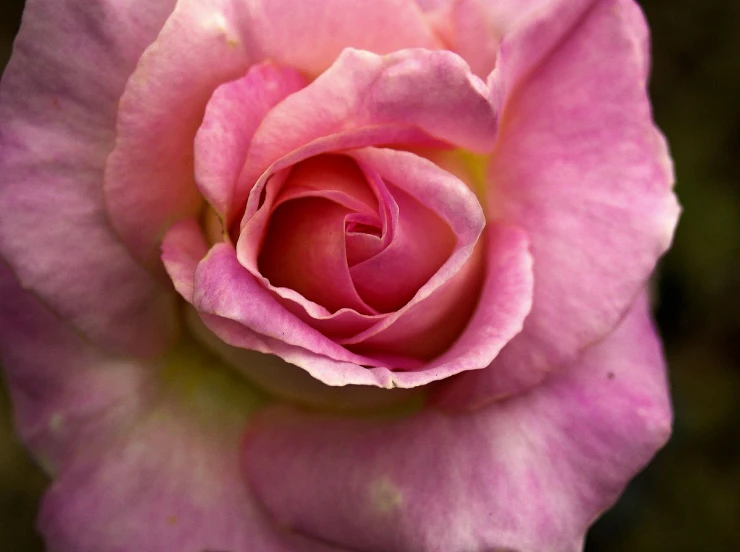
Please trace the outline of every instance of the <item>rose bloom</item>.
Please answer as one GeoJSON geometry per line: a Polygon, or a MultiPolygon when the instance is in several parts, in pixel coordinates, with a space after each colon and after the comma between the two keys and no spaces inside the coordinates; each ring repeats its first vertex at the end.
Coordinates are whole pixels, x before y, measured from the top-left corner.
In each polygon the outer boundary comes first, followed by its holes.
{"type": "Polygon", "coordinates": [[[0,90],[0,341],[19,435],[53,481],[41,504],[39,527],[51,552],[476,551],[564,552],[581,550],[587,528],[666,441],[672,424],[663,361],[644,290],[656,262],[670,242],[679,212],[666,145],[653,123],[646,88],[649,65],[648,34],[643,15],[632,0],[135,0],[30,0],[0,90]]]}

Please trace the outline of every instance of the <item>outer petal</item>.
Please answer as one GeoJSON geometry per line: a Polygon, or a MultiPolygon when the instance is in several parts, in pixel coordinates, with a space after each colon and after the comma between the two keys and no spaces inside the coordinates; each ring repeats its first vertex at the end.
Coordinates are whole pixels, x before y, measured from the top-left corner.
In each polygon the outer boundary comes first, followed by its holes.
{"type": "Polygon", "coordinates": [[[51,2],[29,0],[12,59],[3,76],[0,97],[0,254],[11,263],[25,286],[98,345],[149,355],[166,343],[173,329],[170,298],[132,258],[118,241],[106,218],[101,187],[105,160],[113,144],[117,102],[126,81],[142,51],[151,41],[174,4],[168,0],[131,4],[100,1],[63,0],[51,2]]]}
{"type": "Polygon", "coordinates": [[[428,15],[430,22],[437,33],[444,41],[446,48],[459,54],[468,63],[475,74],[484,77],[494,68],[496,56],[501,35],[501,29],[495,26],[496,21],[487,10],[483,0],[451,0],[436,6],[428,15]]]}
{"type": "Polygon", "coordinates": [[[251,485],[267,509],[281,524],[332,542],[365,550],[399,551],[480,552],[494,550],[575,552],[581,550],[584,532],[596,515],[612,504],[629,478],[642,467],[665,441],[670,430],[670,414],[661,351],[647,313],[646,301],[642,300],[618,330],[601,344],[590,349],[582,360],[533,391],[467,414],[450,416],[431,410],[401,421],[335,419],[279,410],[257,420],[246,443],[245,466],[251,485]]]}
{"type": "Polygon", "coordinates": [[[480,373],[459,384],[474,392],[476,403],[514,392],[541,379],[545,373],[576,358],[583,348],[614,328],[652,271],[658,258],[669,246],[680,208],[670,188],[674,178],[664,140],[653,124],[646,90],[645,27],[637,7],[629,0],[597,0],[535,67],[526,53],[541,55],[547,29],[561,25],[559,18],[572,20],[573,4],[564,3],[509,37],[501,44],[499,65],[493,75],[491,89],[500,93],[503,101],[501,129],[489,170],[489,216],[522,225],[530,237],[534,259],[535,283],[533,308],[522,332],[501,353],[492,366],[499,377],[479,381],[480,373]]]}
{"type": "MultiPolygon", "coordinates": [[[[416,0],[420,7],[430,19],[432,24],[439,34],[444,37],[444,32],[440,32],[439,25],[441,17],[445,15],[467,16],[472,15],[471,11],[479,6],[486,11],[485,19],[494,36],[499,38],[508,34],[518,26],[525,23],[533,17],[537,17],[551,6],[565,1],[573,4],[584,3],[580,0],[476,0],[472,1],[468,0],[416,0]]],[[[467,41],[469,37],[459,37],[467,41]]]]}
{"type": "Polygon", "coordinates": [[[315,76],[328,68],[345,48],[351,47],[381,54],[388,54],[400,49],[416,47],[434,49],[442,46],[432,32],[421,12],[412,0],[375,0],[371,2],[348,2],[344,0],[329,0],[297,2],[293,0],[250,0],[250,14],[249,29],[256,46],[264,58],[275,60],[315,76]]]}
{"type": "Polygon", "coordinates": [[[189,353],[169,358],[167,363],[143,363],[108,355],[90,346],[30,295],[20,289],[10,270],[0,267],[0,349],[13,401],[18,431],[39,462],[56,478],[43,503],[39,528],[52,552],[173,552],[211,550],[285,552],[303,551],[322,552],[334,550],[274,528],[254,501],[239,468],[241,434],[250,408],[261,403],[232,376],[215,368],[212,357],[193,358],[189,353]]]}
{"type": "Polygon", "coordinates": [[[255,60],[238,24],[244,19],[243,6],[227,0],[181,0],[157,39],[145,52],[129,81],[120,102],[115,148],[108,160],[105,178],[105,192],[107,205],[114,227],[134,255],[152,268],[160,266],[158,246],[165,231],[172,223],[197,214],[203,201],[194,184],[193,142],[208,100],[218,85],[244,75],[255,60]]]}

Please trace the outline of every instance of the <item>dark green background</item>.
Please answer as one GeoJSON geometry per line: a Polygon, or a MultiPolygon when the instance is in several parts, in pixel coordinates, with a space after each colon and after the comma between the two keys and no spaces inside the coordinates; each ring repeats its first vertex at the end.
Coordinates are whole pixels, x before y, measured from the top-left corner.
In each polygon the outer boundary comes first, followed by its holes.
{"type": "MultiPolygon", "coordinates": [[[[736,0],[642,0],[652,30],[654,60],[651,88],[656,120],[669,139],[676,165],[677,188],[684,210],[673,248],[662,263],[657,277],[658,321],[664,338],[669,363],[676,416],[674,437],[649,468],[632,483],[618,505],[596,524],[587,542],[586,552],[731,552],[740,550],[740,299],[740,51],[740,2],[736,0]]],[[[39,538],[35,535],[34,522],[40,494],[46,483],[12,434],[7,395],[0,393],[0,549],[19,552],[43,549],[39,538]]],[[[0,68],[6,62],[22,8],[21,0],[4,0],[0,5],[0,68]]]]}

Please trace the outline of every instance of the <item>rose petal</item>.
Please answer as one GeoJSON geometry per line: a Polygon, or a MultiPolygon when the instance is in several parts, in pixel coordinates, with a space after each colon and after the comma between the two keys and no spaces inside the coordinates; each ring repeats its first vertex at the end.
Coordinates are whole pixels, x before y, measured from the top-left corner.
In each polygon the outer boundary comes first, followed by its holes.
{"type": "Polygon", "coordinates": [[[489,15],[489,19],[497,30],[498,36],[504,36],[514,31],[517,27],[524,25],[537,18],[541,18],[546,12],[556,6],[570,4],[577,10],[582,10],[584,5],[593,0],[480,0],[481,4],[489,15]]]}
{"type": "Polygon", "coordinates": [[[459,54],[470,66],[473,73],[484,78],[489,74],[494,67],[499,43],[501,35],[495,25],[498,21],[492,17],[485,4],[485,0],[451,0],[438,6],[428,14],[428,19],[438,35],[444,41],[446,48],[459,54]]]}
{"type": "Polygon", "coordinates": [[[351,384],[392,388],[392,374],[387,367],[366,368],[363,366],[391,366],[410,369],[418,366],[419,362],[390,355],[377,355],[372,358],[353,354],[307,325],[289,310],[284,309],[238,262],[230,246],[223,244],[216,246],[205,259],[201,259],[199,248],[191,244],[202,239],[200,232],[193,232],[197,225],[196,221],[185,221],[174,226],[166,236],[163,257],[168,271],[177,283],[185,299],[197,306],[200,316],[207,327],[229,345],[277,355],[284,360],[304,369],[317,379],[328,385],[341,386],[351,384]],[[197,284],[205,291],[190,295],[197,284]],[[183,282],[191,274],[195,282],[183,282]],[[193,274],[193,266],[198,266],[197,274],[193,274]]]}
{"type": "Polygon", "coordinates": [[[195,137],[195,177],[198,188],[229,228],[232,215],[231,209],[234,186],[243,166],[254,133],[267,112],[286,97],[305,86],[306,81],[296,70],[277,66],[271,63],[263,63],[252,67],[244,77],[219,86],[208,101],[204,117],[195,137]]]}
{"type": "Polygon", "coordinates": [[[201,207],[202,199],[194,183],[193,142],[209,98],[218,85],[244,75],[255,60],[249,49],[248,39],[243,37],[238,23],[245,17],[241,12],[245,7],[226,0],[180,0],[157,39],[142,56],[120,100],[115,148],[108,159],[105,180],[105,192],[108,209],[114,227],[134,255],[152,269],[160,268],[158,246],[166,229],[178,220],[196,216],[201,207]]]}
{"type": "MultiPolygon", "coordinates": [[[[466,0],[415,0],[420,7],[430,19],[433,26],[439,32],[438,23],[442,14],[450,14],[457,10],[468,10],[481,8],[486,11],[485,19],[492,27],[494,36],[501,37],[510,33],[518,26],[539,15],[539,13],[558,3],[573,2],[575,0],[477,0],[473,3],[466,0]]],[[[584,0],[581,4],[588,2],[592,0],[584,0]]]]}
{"type": "MultiPolygon", "coordinates": [[[[424,365],[422,370],[395,373],[393,379],[396,387],[407,388],[446,378],[465,371],[477,371],[488,366],[506,344],[521,331],[522,325],[530,310],[532,293],[532,258],[529,251],[526,234],[519,228],[493,222],[487,227],[485,239],[485,274],[476,309],[463,332],[447,351],[424,365]]],[[[440,301],[442,305],[451,300],[442,286],[440,301]]],[[[403,317],[398,317],[400,335],[403,335],[403,317]]],[[[435,307],[435,295],[431,295],[431,308],[435,307]]],[[[388,337],[392,340],[395,332],[391,330],[388,337]]],[[[425,313],[423,305],[419,313],[425,313]]],[[[379,339],[385,337],[378,333],[379,339]]]]}
{"type": "Polygon", "coordinates": [[[141,52],[153,38],[172,7],[172,2],[143,2],[136,5],[68,0],[55,2],[29,2],[11,61],[4,72],[0,94],[0,254],[11,264],[26,288],[33,291],[50,307],[95,343],[114,350],[143,355],[155,354],[168,344],[175,330],[171,297],[132,259],[108,225],[101,189],[105,159],[112,146],[117,100],[141,52]]]}
{"type": "MultiPolygon", "coordinates": [[[[277,287],[264,277],[258,265],[258,253],[262,251],[279,263],[289,260],[283,255],[283,247],[263,243],[273,210],[287,201],[298,198],[326,198],[337,204],[358,211],[364,216],[373,213],[377,219],[378,200],[368,186],[353,160],[342,156],[317,156],[282,171],[271,178],[263,201],[259,209],[244,226],[237,242],[237,253],[241,264],[270,291],[278,302],[302,320],[326,335],[333,337],[353,335],[371,326],[380,316],[373,314],[361,314],[349,308],[342,308],[342,301],[331,301],[327,303],[339,309],[333,312],[324,305],[311,300],[291,287],[277,287]]],[[[345,298],[344,307],[353,306],[363,313],[373,312],[356,293],[347,270],[347,262],[344,258],[344,245],[345,223],[352,219],[355,213],[346,215],[340,222],[334,239],[338,241],[334,248],[338,254],[334,264],[334,275],[347,280],[341,285],[345,298]]],[[[287,232],[283,229],[284,238],[295,242],[293,248],[303,255],[304,245],[313,243],[305,240],[307,230],[300,234],[287,232]]],[[[331,291],[331,286],[326,286],[320,277],[313,285],[316,291],[312,296],[318,297],[331,291]]],[[[323,271],[329,268],[321,265],[321,256],[317,255],[315,260],[323,271]]],[[[289,274],[293,269],[289,261],[282,272],[289,274]]],[[[387,191],[375,190],[379,197],[387,191]]],[[[318,217],[312,224],[323,224],[318,217]]],[[[324,232],[325,238],[331,238],[331,234],[324,232]]]]}
{"type": "MultiPolygon", "coordinates": [[[[543,29],[557,28],[559,19],[571,18],[573,6],[566,2],[508,38],[501,45],[499,64],[491,79],[502,83],[491,90],[506,90],[499,141],[489,166],[489,217],[520,224],[529,234],[535,263],[534,305],[522,332],[501,353],[492,366],[498,378],[479,381],[480,374],[472,374],[458,384],[475,390],[475,404],[514,392],[538,381],[548,372],[572,361],[584,347],[600,338],[617,323],[654,268],[657,258],[668,248],[680,209],[670,188],[674,178],[664,140],[653,125],[645,88],[644,23],[635,5],[627,0],[600,0],[562,36],[558,46],[539,59],[536,72],[528,74],[533,62],[526,54],[542,55],[543,29]]],[[[463,388],[460,393],[469,401],[470,393],[463,388]]]]}
{"type": "Polygon", "coordinates": [[[349,272],[344,235],[349,210],[329,200],[317,198],[305,198],[284,202],[272,215],[259,259],[259,271],[273,286],[291,289],[332,312],[347,308],[366,314],[375,314],[375,310],[358,295],[349,272]]]}
{"type": "Polygon", "coordinates": [[[194,291],[194,306],[202,313],[215,315],[238,323],[262,336],[284,341],[286,344],[303,348],[320,355],[324,355],[338,361],[358,364],[358,370],[365,371],[359,365],[364,364],[375,365],[370,359],[351,353],[296,318],[279,304],[272,295],[255,280],[254,276],[238,263],[234,249],[226,244],[216,244],[199,264],[195,274],[194,291]]]}
{"type": "MultiPolygon", "coordinates": [[[[269,113],[255,135],[244,170],[239,180],[235,201],[244,205],[249,194],[259,198],[264,181],[272,174],[311,156],[328,151],[421,140],[425,136],[481,152],[489,152],[496,136],[496,118],[487,97],[486,87],[470,70],[459,56],[447,51],[405,50],[384,56],[347,48],[330,68],[304,89],[288,98],[269,113]]],[[[246,211],[247,218],[254,213],[255,207],[246,211]]]]}
{"type": "Polygon", "coordinates": [[[222,359],[248,377],[251,381],[275,397],[312,408],[341,412],[356,413],[361,412],[372,413],[381,410],[396,409],[410,403],[420,404],[424,389],[420,388],[411,390],[393,389],[385,389],[363,385],[351,385],[340,387],[328,386],[311,376],[306,370],[286,362],[276,355],[259,352],[241,347],[230,346],[209,330],[205,323],[201,320],[195,309],[191,308],[187,311],[188,325],[199,340],[222,359]]]}
{"type": "Polygon", "coordinates": [[[473,193],[460,181],[421,158],[410,153],[384,149],[368,148],[349,152],[351,156],[377,174],[385,182],[398,207],[394,238],[381,253],[351,268],[352,279],[359,293],[368,303],[385,312],[395,311],[404,306],[443,265],[453,252],[474,245],[485,223],[479,204],[473,193]]]}
{"type": "Polygon", "coordinates": [[[391,193],[394,197],[399,209],[393,240],[381,251],[360,263],[353,265],[349,272],[359,295],[370,305],[381,312],[393,312],[407,304],[425,283],[439,270],[451,253],[455,244],[455,236],[449,226],[432,211],[407,193],[395,187],[391,187],[391,193]]]}
{"type": "Polygon", "coordinates": [[[308,159],[290,168],[290,174],[281,188],[273,208],[290,199],[305,197],[324,197],[359,213],[372,214],[378,214],[378,199],[361,171],[353,161],[345,156],[333,155],[323,155],[308,159]]]}
{"type": "Polygon", "coordinates": [[[253,0],[250,4],[249,31],[262,56],[296,68],[305,73],[316,76],[329,67],[345,48],[351,47],[380,54],[389,54],[397,50],[415,47],[433,49],[441,47],[413,0],[376,0],[372,2],[347,2],[343,0],[329,0],[301,2],[290,0],[253,0]]]}
{"type": "Polygon", "coordinates": [[[162,243],[162,260],[177,292],[191,304],[193,301],[193,283],[197,265],[206,255],[208,251],[208,244],[198,222],[193,219],[186,219],[173,225],[166,233],[162,243]]]}
{"type": "MultiPolygon", "coordinates": [[[[109,355],[86,343],[77,333],[21,288],[5,265],[0,266],[0,352],[14,404],[16,429],[39,463],[56,479],[43,500],[39,529],[49,548],[59,552],[96,552],[103,550],[146,552],[209,550],[288,552],[299,550],[329,552],[333,548],[298,537],[273,526],[252,497],[240,471],[240,443],[245,424],[243,410],[251,397],[248,392],[234,392],[242,384],[229,374],[201,366],[193,381],[188,379],[192,355],[184,354],[169,368],[169,378],[163,378],[161,362],[144,363],[109,355]]],[[[213,365],[212,357],[204,365],[213,365]]]]}
{"type": "Polygon", "coordinates": [[[474,552],[501,550],[528,552],[535,550],[581,550],[585,530],[597,515],[614,502],[628,479],[648,461],[669,435],[671,418],[660,346],[647,314],[646,301],[641,301],[619,329],[601,344],[590,349],[582,360],[533,391],[468,414],[450,416],[431,410],[403,420],[351,420],[278,409],[257,419],[246,442],[244,465],[249,482],[269,513],[288,528],[337,544],[364,550],[474,552]]]}
{"type": "Polygon", "coordinates": [[[482,239],[476,246],[473,253],[451,277],[442,283],[445,276],[436,274],[431,281],[438,286],[431,295],[420,300],[413,301],[396,316],[389,316],[390,324],[379,323],[365,331],[338,341],[347,344],[350,349],[356,352],[371,355],[379,351],[410,356],[421,359],[430,360],[445,352],[459,336],[470,320],[479,299],[483,274],[485,248],[482,239]]]}
{"type": "MultiPolygon", "coordinates": [[[[391,371],[384,367],[369,367],[359,366],[355,363],[335,359],[302,347],[293,345],[282,340],[259,334],[239,321],[199,311],[199,315],[206,327],[228,345],[261,353],[273,354],[287,362],[303,369],[314,378],[327,385],[339,387],[350,385],[363,385],[374,386],[390,389],[394,387],[391,371]]],[[[395,359],[382,360],[385,364],[400,365],[395,359]]],[[[237,365],[237,368],[244,369],[249,374],[249,367],[237,365]]],[[[366,363],[380,362],[368,359],[366,363]]]]}

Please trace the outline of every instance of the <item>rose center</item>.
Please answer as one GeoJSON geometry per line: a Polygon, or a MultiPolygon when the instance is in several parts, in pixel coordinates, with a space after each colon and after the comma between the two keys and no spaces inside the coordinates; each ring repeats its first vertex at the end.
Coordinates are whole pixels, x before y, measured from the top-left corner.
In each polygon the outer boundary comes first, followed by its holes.
{"type": "Polygon", "coordinates": [[[347,308],[368,316],[397,310],[407,303],[447,259],[454,246],[455,238],[448,224],[414,198],[374,174],[371,168],[362,167],[347,155],[322,155],[305,160],[293,166],[275,197],[258,257],[259,270],[272,286],[291,289],[332,312],[347,308]]]}

